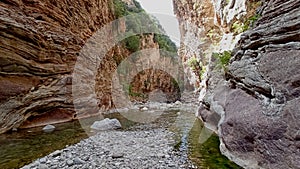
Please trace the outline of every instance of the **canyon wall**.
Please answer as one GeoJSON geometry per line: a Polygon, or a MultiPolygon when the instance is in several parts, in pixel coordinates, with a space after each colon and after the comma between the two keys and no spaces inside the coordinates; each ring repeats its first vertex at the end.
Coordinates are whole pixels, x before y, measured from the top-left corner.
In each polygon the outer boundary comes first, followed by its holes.
{"type": "Polygon", "coordinates": [[[181,23],[181,27],[183,42],[181,49],[181,57],[187,63],[185,70],[192,73],[188,60],[194,57],[206,67],[203,78],[198,78],[199,87],[200,95],[199,99],[200,105],[197,115],[204,121],[207,126],[216,131],[220,138],[220,148],[223,154],[244,168],[299,168],[300,164],[299,130],[300,125],[298,121],[300,114],[299,104],[300,88],[299,82],[300,30],[300,0],[237,1],[219,1],[207,0],[183,1],[174,1],[175,7],[175,12],[181,23]],[[196,48],[189,50],[189,43],[196,44],[196,48]],[[227,56],[231,57],[225,62],[227,56]]]}
{"type": "MultiPolygon", "coordinates": [[[[0,133],[16,128],[31,127],[35,126],[68,121],[78,118],[86,117],[99,112],[88,108],[87,106],[81,108],[81,112],[77,114],[74,109],[72,89],[76,88],[72,74],[78,58],[81,54],[83,48],[89,40],[92,37],[103,27],[119,17],[127,10],[138,12],[143,11],[135,1],[103,0],[81,1],[27,0],[5,0],[0,2],[0,42],[0,133]]],[[[129,40],[117,44],[108,50],[95,73],[95,77],[91,79],[83,79],[87,82],[95,83],[92,90],[96,93],[96,103],[100,110],[105,110],[114,108],[114,103],[112,97],[112,77],[120,62],[137,50],[145,48],[161,48],[154,38],[154,34],[147,35],[138,35],[137,46],[132,45],[129,40]]],[[[102,39],[108,39],[113,36],[115,32],[126,32],[126,20],[120,20],[102,39]]],[[[76,95],[84,95],[86,91],[81,87],[76,95]]],[[[87,69],[93,65],[83,65],[82,69],[87,69]]],[[[106,48],[106,44],[100,44],[106,48]]],[[[88,62],[91,58],[85,58],[88,62]]],[[[94,53],[93,58],[98,55],[94,53]]]]}
{"type": "MultiPolygon", "coordinates": [[[[41,113],[52,118],[55,122],[73,119],[74,113],[71,92],[72,78],[71,76],[72,70],[80,51],[85,42],[98,28],[114,19],[113,12],[109,6],[110,2],[108,0],[86,1],[56,1],[48,0],[38,1],[16,0],[5,0],[0,3],[1,27],[1,44],[0,56],[1,70],[0,92],[1,98],[0,113],[0,133],[4,132],[14,127],[18,127],[27,119],[33,116],[41,113]]],[[[51,119],[45,118],[49,123],[51,119]]]]}

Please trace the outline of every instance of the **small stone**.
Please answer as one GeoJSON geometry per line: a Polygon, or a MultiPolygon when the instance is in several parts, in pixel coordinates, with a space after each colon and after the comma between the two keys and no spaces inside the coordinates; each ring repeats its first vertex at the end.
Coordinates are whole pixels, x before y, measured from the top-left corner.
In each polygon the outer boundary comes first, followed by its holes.
{"type": "Polygon", "coordinates": [[[176,105],[180,105],[183,104],[179,101],[176,101],[175,103],[176,105]]]}
{"type": "Polygon", "coordinates": [[[145,111],[149,110],[148,109],[147,107],[144,107],[140,110],[145,111]]]}
{"type": "Polygon", "coordinates": [[[67,160],[67,162],[66,162],[68,166],[72,166],[74,162],[72,161],[74,160],[67,160]]]}
{"type": "Polygon", "coordinates": [[[175,164],[174,163],[170,163],[169,162],[168,167],[175,167],[175,164]]]}
{"type": "Polygon", "coordinates": [[[123,158],[124,154],[120,153],[116,153],[112,155],[112,159],[113,157],[114,159],[117,158],[123,158]]]}
{"type": "Polygon", "coordinates": [[[48,169],[48,166],[44,164],[40,164],[38,168],[41,169],[48,169]]]}
{"type": "Polygon", "coordinates": [[[82,164],[86,162],[81,159],[77,157],[74,159],[74,164],[82,164]]]}
{"type": "Polygon", "coordinates": [[[46,157],[44,158],[39,159],[39,162],[44,164],[45,163],[47,162],[47,158],[46,157]]]}
{"type": "Polygon", "coordinates": [[[39,166],[40,164],[40,162],[36,161],[33,163],[33,166],[39,166]]]}
{"type": "Polygon", "coordinates": [[[157,157],[161,158],[165,158],[165,155],[160,153],[159,154],[158,152],[157,157]]]}
{"type": "Polygon", "coordinates": [[[67,153],[66,156],[68,158],[72,158],[72,154],[71,153],[67,153]]]}
{"type": "Polygon", "coordinates": [[[50,125],[45,126],[42,130],[45,132],[50,132],[54,131],[55,127],[56,126],[50,125]]]}
{"type": "Polygon", "coordinates": [[[52,157],[56,157],[60,155],[61,155],[62,151],[60,150],[56,150],[55,152],[51,153],[52,157]]]}
{"type": "Polygon", "coordinates": [[[87,156],[82,157],[83,162],[84,161],[88,161],[89,160],[89,156],[85,155],[87,156]]]}

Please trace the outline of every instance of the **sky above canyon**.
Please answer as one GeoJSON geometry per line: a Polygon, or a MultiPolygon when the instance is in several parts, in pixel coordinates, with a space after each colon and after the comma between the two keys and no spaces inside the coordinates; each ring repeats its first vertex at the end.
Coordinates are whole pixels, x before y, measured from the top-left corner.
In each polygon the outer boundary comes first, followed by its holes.
{"type": "Polygon", "coordinates": [[[176,43],[177,46],[179,46],[180,36],[178,22],[174,14],[173,9],[173,0],[137,0],[147,12],[155,16],[160,22],[160,23],[163,27],[172,40],[176,43]]]}

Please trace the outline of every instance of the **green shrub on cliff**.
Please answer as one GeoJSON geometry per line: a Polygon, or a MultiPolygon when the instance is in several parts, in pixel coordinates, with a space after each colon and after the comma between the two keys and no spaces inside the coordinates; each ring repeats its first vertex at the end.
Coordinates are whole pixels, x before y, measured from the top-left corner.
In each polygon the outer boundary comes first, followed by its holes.
{"type": "MultiPolygon", "coordinates": [[[[124,39],[122,43],[124,44],[126,48],[132,52],[135,52],[139,50],[140,46],[140,35],[135,35],[136,33],[143,32],[159,32],[164,33],[164,31],[158,20],[153,16],[151,16],[144,11],[138,1],[133,0],[134,5],[128,5],[124,2],[120,0],[113,0],[113,5],[115,13],[115,16],[118,18],[125,16],[127,16],[126,19],[126,30],[127,34],[132,36],[125,39],[124,39]],[[137,15],[130,15],[133,14],[137,14],[135,13],[140,13],[137,15]]],[[[173,53],[177,53],[177,48],[174,42],[172,42],[168,36],[159,34],[154,34],[154,42],[158,43],[160,49],[164,51],[167,51],[173,53]]],[[[164,54],[164,55],[168,56],[171,54],[165,53],[164,54]]]]}
{"type": "Polygon", "coordinates": [[[232,29],[235,34],[239,34],[247,30],[248,28],[248,26],[243,23],[239,22],[241,21],[237,21],[233,23],[232,28],[232,29]]]}
{"type": "Polygon", "coordinates": [[[169,37],[165,35],[155,34],[154,38],[155,39],[153,40],[159,44],[159,48],[163,50],[165,50],[169,52],[175,53],[177,52],[177,48],[174,42],[170,40],[170,38],[169,37]]]}
{"type": "Polygon", "coordinates": [[[140,3],[134,0],[133,0],[134,6],[129,6],[124,2],[120,0],[113,0],[113,6],[115,15],[117,18],[121,18],[120,17],[128,15],[132,13],[137,13],[142,12],[144,11],[141,6],[140,3]]]}
{"type": "Polygon", "coordinates": [[[249,22],[249,25],[252,26],[253,26],[253,24],[262,16],[258,14],[257,14],[253,16],[252,16],[249,18],[248,18],[247,22],[249,22]]]}
{"type": "Polygon", "coordinates": [[[188,60],[188,65],[198,77],[200,81],[204,78],[204,75],[206,71],[206,67],[204,66],[203,66],[202,62],[197,59],[196,57],[193,57],[188,60]]]}
{"type": "Polygon", "coordinates": [[[231,56],[231,51],[225,51],[222,53],[213,53],[213,58],[214,56],[217,60],[217,67],[222,68],[223,68],[223,69],[226,73],[227,69],[227,67],[229,63],[231,56]]]}
{"type": "Polygon", "coordinates": [[[231,28],[232,30],[235,34],[239,34],[246,31],[247,30],[252,26],[253,26],[256,21],[261,17],[259,14],[255,14],[257,15],[254,15],[246,19],[247,20],[243,23],[239,21],[234,22],[231,28]]]}
{"type": "Polygon", "coordinates": [[[135,36],[131,36],[125,39],[124,41],[126,48],[132,52],[135,52],[139,50],[140,44],[140,37],[137,35],[133,35],[135,36]]]}
{"type": "Polygon", "coordinates": [[[117,18],[124,16],[127,14],[126,5],[123,1],[117,0],[113,0],[113,3],[114,13],[117,18]]]}

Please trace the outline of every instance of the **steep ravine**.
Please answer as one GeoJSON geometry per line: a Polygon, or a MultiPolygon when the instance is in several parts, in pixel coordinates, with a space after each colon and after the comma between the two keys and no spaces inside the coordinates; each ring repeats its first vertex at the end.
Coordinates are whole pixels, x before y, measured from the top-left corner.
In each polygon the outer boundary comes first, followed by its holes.
{"type": "Polygon", "coordinates": [[[186,65],[185,70],[191,74],[190,78],[199,86],[200,95],[199,100],[201,104],[197,114],[208,126],[216,131],[220,137],[222,153],[244,168],[299,168],[300,164],[299,130],[300,126],[299,119],[300,114],[299,103],[299,83],[300,27],[300,0],[290,0],[282,1],[278,0],[256,1],[213,1],[207,0],[185,1],[174,1],[175,7],[175,12],[181,23],[181,29],[183,41],[181,48],[181,56],[186,65]],[[201,67],[206,67],[202,79],[193,74],[194,64],[188,64],[190,60],[197,60],[201,67]],[[227,55],[222,51],[229,51],[230,63],[222,63],[220,58],[227,55]],[[244,27],[249,20],[251,25],[244,27]]]}
{"type": "MultiPolygon", "coordinates": [[[[61,1],[45,0],[41,1],[13,0],[0,1],[0,40],[0,127],[0,133],[19,128],[25,128],[55,123],[65,122],[99,113],[88,108],[87,106],[82,108],[82,113],[77,113],[74,109],[72,91],[74,87],[72,76],[77,59],[80,55],[83,47],[90,38],[101,28],[116,19],[129,12],[133,13],[142,12],[143,10],[136,1],[104,0],[82,1],[61,1]]],[[[146,48],[158,49],[165,46],[159,45],[170,40],[166,37],[158,39],[154,34],[146,34],[144,35],[138,35],[121,42],[108,51],[96,71],[95,79],[84,79],[86,80],[95,80],[95,92],[97,101],[97,105],[102,111],[114,108],[115,104],[112,97],[113,85],[114,82],[112,78],[120,62],[138,50],[148,49],[146,48]]],[[[170,78],[163,71],[161,82],[158,86],[167,84],[168,89],[163,89],[170,93],[178,92],[176,88],[171,84],[170,78]]],[[[127,32],[126,20],[121,20],[115,26],[117,28],[104,36],[108,37],[113,36],[115,32],[127,32]]],[[[85,94],[85,89],[79,89],[78,94],[85,94]]],[[[135,69],[137,65],[132,62],[130,69],[135,69]]],[[[173,49],[175,45],[169,43],[167,47],[173,49]]],[[[152,56],[161,57],[158,52],[152,56]]],[[[151,92],[155,88],[151,88],[146,94],[151,92]]],[[[141,80],[134,83],[145,83],[141,80]]],[[[85,65],[87,68],[92,65],[85,65]]],[[[141,90],[137,88],[134,90],[141,90]]]]}
{"type": "MultiPolygon", "coordinates": [[[[174,0],[174,11],[180,23],[181,39],[181,46],[178,52],[183,63],[184,72],[193,86],[197,88],[198,100],[200,105],[197,115],[207,126],[219,135],[221,152],[231,160],[245,168],[299,168],[300,164],[300,111],[299,107],[300,85],[300,0],[227,0],[174,0]]],[[[73,83],[72,73],[81,50],[90,37],[108,23],[131,12],[142,12],[141,8],[135,1],[127,0],[58,1],[48,0],[5,0],[0,2],[0,133],[25,128],[69,121],[99,113],[98,109],[94,110],[89,107],[81,107],[82,114],[75,113],[72,94],[73,83]]],[[[168,41],[168,38],[158,37],[152,33],[136,35],[121,42],[110,49],[103,59],[95,76],[95,86],[89,85],[95,92],[96,104],[102,112],[123,105],[115,102],[113,96],[123,103],[127,98],[119,97],[121,87],[132,101],[162,100],[168,102],[173,102],[180,98],[180,85],[171,74],[151,69],[139,71],[145,61],[142,57],[136,60],[131,54],[139,50],[163,48],[161,40],[168,41]],[[133,71],[129,72],[126,68],[118,67],[126,58],[133,71]],[[119,81],[114,81],[113,76],[115,71],[119,71],[119,81]],[[126,79],[126,75],[133,76],[133,81],[126,79]],[[118,90],[114,90],[116,82],[118,90]]],[[[126,21],[120,20],[105,37],[113,37],[115,32],[126,32],[129,28],[125,26],[126,21]]],[[[153,64],[160,62],[163,54],[157,51],[145,55],[153,60],[153,64]]],[[[173,70],[172,61],[178,57],[169,57],[163,61],[166,69],[173,70]]],[[[79,93],[86,94],[84,88],[79,88],[79,93]]],[[[101,44],[105,49],[107,44],[101,44]]]]}

